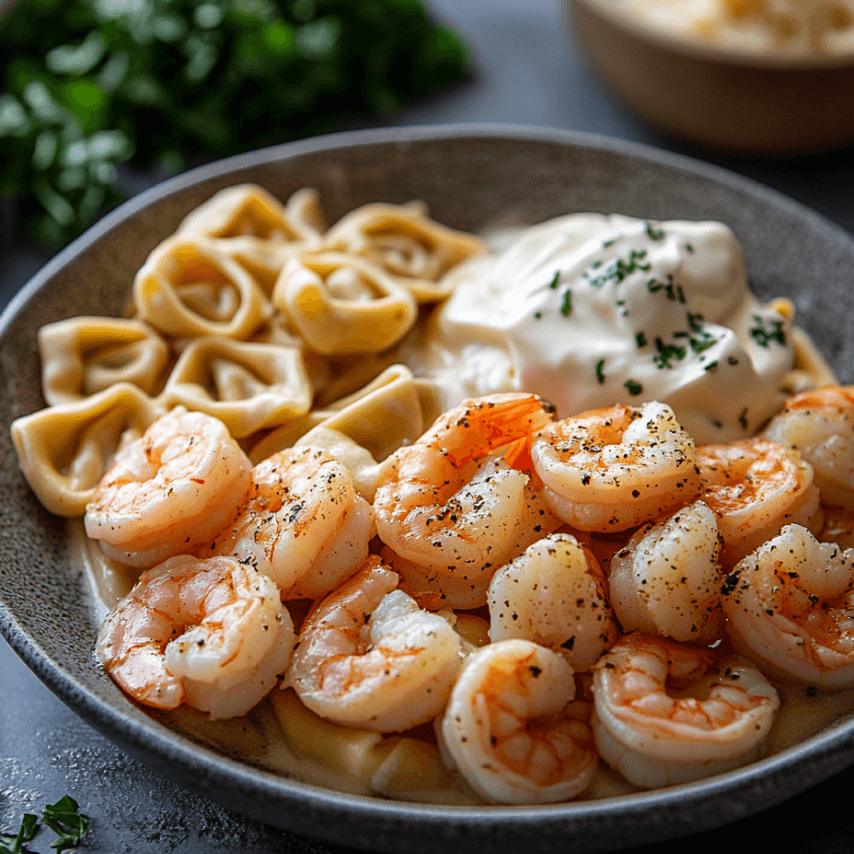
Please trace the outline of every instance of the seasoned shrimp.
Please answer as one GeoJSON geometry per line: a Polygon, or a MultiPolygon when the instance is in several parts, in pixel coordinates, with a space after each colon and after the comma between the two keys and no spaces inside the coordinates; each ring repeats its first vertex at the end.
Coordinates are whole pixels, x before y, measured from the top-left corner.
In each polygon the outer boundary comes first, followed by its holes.
{"type": "Polygon", "coordinates": [[[188,555],[174,557],[143,573],[131,592],[109,613],[99,632],[96,653],[108,674],[131,696],[144,705],[170,710],[184,703],[209,714],[212,719],[228,718],[245,714],[269,692],[286,671],[294,645],[294,629],[289,613],[281,604],[275,584],[253,568],[228,557],[217,557],[202,561],[188,555]]]}
{"type": "Polygon", "coordinates": [[[567,707],[574,698],[575,690],[572,668],[561,655],[527,640],[509,639],[490,644],[472,653],[467,659],[444,714],[439,732],[443,747],[469,785],[488,802],[515,804],[550,803],[567,800],[578,795],[590,785],[597,766],[597,758],[589,725],[567,714],[567,707]]]}
{"type": "Polygon", "coordinates": [[[753,665],[735,655],[717,661],[713,651],[636,633],[623,636],[595,666],[593,683],[594,711],[592,723],[600,756],[634,786],[649,788],[687,782],[739,767],[761,757],[767,749],[767,738],[780,701],[775,689],[753,665]]]}
{"type": "Polygon", "coordinates": [[[798,450],[803,458],[813,466],[815,481],[821,492],[823,504],[843,507],[854,513],[854,387],[829,386],[813,391],[805,392],[788,399],[784,409],[772,419],[764,432],[766,438],[798,450]]]}
{"type": "Polygon", "coordinates": [[[204,549],[201,556],[217,554],[232,555],[251,564],[278,584],[285,599],[319,597],[329,592],[358,569],[367,557],[369,541],[373,534],[371,506],[357,494],[348,470],[327,451],[310,447],[300,447],[279,452],[253,467],[250,493],[236,520],[204,549]]]}
{"type": "Polygon", "coordinates": [[[443,414],[416,443],[399,449],[381,467],[374,503],[378,534],[385,544],[410,566],[406,585],[420,568],[424,577],[414,582],[436,592],[446,578],[448,588],[465,592],[465,598],[444,601],[452,607],[474,607],[484,604],[486,590],[494,570],[561,523],[548,510],[532,475],[518,469],[530,464],[528,450],[531,435],[551,421],[551,408],[534,394],[503,393],[470,400],[443,414]],[[506,448],[503,458],[493,453],[506,448]]]}
{"type": "Polygon", "coordinates": [[[493,642],[513,638],[530,640],[560,653],[575,670],[588,670],[620,634],[609,602],[604,574],[594,555],[570,534],[554,534],[528,547],[525,552],[497,571],[493,577],[488,592],[490,620],[490,637],[493,642]]]}
{"type": "Polygon", "coordinates": [[[720,540],[715,516],[706,504],[698,500],[667,519],[638,531],[625,548],[613,555],[609,577],[611,602],[624,631],[639,630],[672,638],[678,641],[710,642],[722,637],[723,615],[720,602],[719,562],[720,540]]]}
{"type": "Polygon", "coordinates": [[[854,549],[843,550],[834,544],[818,542],[805,527],[789,525],[737,565],[725,582],[724,608],[729,619],[728,631],[737,647],[773,672],[827,688],[854,686],[854,549]]]}
{"type": "Polygon", "coordinates": [[[381,732],[401,731],[433,719],[444,706],[461,665],[461,640],[448,621],[441,616],[422,611],[410,596],[397,589],[398,576],[384,567],[378,557],[371,555],[359,572],[313,607],[304,623],[289,674],[289,682],[307,708],[329,721],[381,732]]]}
{"type": "Polygon", "coordinates": [[[214,536],[235,517],[249,490],[251,463],[220,421],[201,412],[188,412],[182,407],[177,407],[150,425],[142,436],[118,453],[112,465],[103,476],[85,513],[84,521],[87,536],[100,541],[103,551],[111,558],[136,567],[150,567],[170,557],[191,552],[214,536]]]}
{"type": "Polygon", "coordinates": [[[638,408],[620,405],[590,411],[555,423],[540,431],[533,442],[532,453],[535,469],[545,484],[545,494],[554,512],[567,523],[582,531],[620,531],[656,519],[694,500],[700,492],[700,480],[695,465],[694,442],[678,424],[671,408],[663,403],[649,402],[638,408]]]}
{"type": "Polygon", "coordinates": [[[778,533],[786,523],[801,524],[818,531],[821,524],[818,488],[814,485],[812,468],[797,452],[781,444],[760,439],[748,439],[727,444],[700,446],[697,450],[697,461],[703,481],[703,499],[716,515],[724,546],[723,560],[730,566],[778,533]]]}

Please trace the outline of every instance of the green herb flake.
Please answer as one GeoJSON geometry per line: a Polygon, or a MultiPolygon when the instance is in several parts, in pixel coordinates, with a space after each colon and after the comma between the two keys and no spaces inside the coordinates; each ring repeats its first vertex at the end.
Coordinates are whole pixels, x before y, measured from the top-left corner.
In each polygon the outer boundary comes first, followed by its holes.
{"type": "Polygon", "coordinates": [[[638,348],[642,348],[646,346],[648,342],[644,332],[642,331],[636,334],[636,343],[638,348]]]}
{"type": "Polygon", "coordinates": [[[663,229],[654,229],[652,225],[649,221],[645,221],[645,231],[651,240],[657,241],[663,239],[664,235],[663,229]]]}
{"type": "Polygon", "coordinates": [[[688,253],[693,254],[694,250],[694,248],[692,244],[687,244],[686,243],[685,248],[688,253]]]}
{"type": "Polygon", "coordinates": [[[560,275],[560,271],[559,270],[555,272],[553,277],[549,284],[549,288],[553,289],[557,289],[560,275]]]}
{"type": "Polygon", "coordinates": [[[732,356],[728,356],[727,363],[732,366],[738,365],[739,361],[736,357],[732,356]]]}
{"type": "Polygon", "coordinates": [[[595,287],[601,287],[610,281],[620,283],[629,275],[637,271],[648,271],[651,265],[647,263],[640,263],[647,255],[646,250],[631,250],[627,260],[617,259],[600,275],[589,279],[589,283],[595,287]]]}
{"type": "Polygon", "coordinates": [[[628,391],[630,395],[635,396],[639,395],[643,393],[643,386],[638,382],[632,379],[628,379],[624,384],[624,386],[628,391]]]}
{"type": "Polygon", "coordinates": [[[604,384],[606,379],[604,373],[604,359],[600,359],[596,365],[596,376],[599,384],[604,384]]]}
{"type": "Polygon", "coordinates": [[[572,294],[570,289],[566,289],[563,294],[561,306],[560,310],[562,315],[566,317],[572,312],[572,294]]]}
{"type": "Polygon", "coordinates": [[[534,313],[533,317],[536,319],[541,319],[542,317],[542,312],[538,311],[534,313]]]}
{"type": "Polygon", "coordinates": [[[661,338],[656,338],[656,347],[658,352],[653,355],[653,361],[659,369],[668,369],[673,367],[673,362],[683,360],[686,355],[686,348],[682,346],[673,344],[665,344],[661,338]]]}
{"type": "Polygon", "coordinates": [[[718,366],[718,361],[716,360],[711,362],[704,366],[704,371],[709,372],[714,371],[718,366]]]}
{"type": "Polygon", "coordinates": [[[614,238],[604,242],[602,245],[603,248],[607,248],[614,244],[616,242],[616,238],[614,238]]]}
{"type": "Polygon", "coordinates": [[[786,337],[783,327],[783,320],[768,320],[767,323],[758,315],[754,315],[752,319],[756,325],[750,329],[750,334],[759,346],[767,348],[772,341],[775,341],[781,345],[786,345],[786,337]]]}

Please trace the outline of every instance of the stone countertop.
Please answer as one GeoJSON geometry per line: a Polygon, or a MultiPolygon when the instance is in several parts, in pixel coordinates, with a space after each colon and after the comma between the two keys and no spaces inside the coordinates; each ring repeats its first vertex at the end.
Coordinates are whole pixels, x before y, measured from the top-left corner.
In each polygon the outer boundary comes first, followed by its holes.
{"type": "MultiPolygon", "coordinates": [[[[165,781],[129,757],[64,706],[20,661],[5,642],[0,639],[0,669],[3,701],[0,705],[0,829],[15,832],[25,811],[36,813],[68,792],[91,819],[83,850],[89,854],[214,854],[218,852],[310,854],[341,854],[348,850],[296,835],[247,819],[165,781]]],[[[757,160],[712,154],[677,143],[633,118],[610,96],[579,55],[560,0],[430,0],[437,16],[465,33],[475,52],[476,73],[470,81],[409,107],[387,123],[394,125],[487,122],[538,125],[591,132],[641,142],[707,160],[784,192],[854,232],[854,151],[779,160],[757,160]]],[[[850,852],[854,820],[847,793],[854,788],[854,768],[773,809],[699,836],[634,850],[661,854],[689,850],[698,842],[721,849],[757,844],[770,851],[850,852]]],[[[34,247],[8,246],[0,248],[0,304],[4,305],[49,256],[34,247]]],[[[53,835],[45,830],[28,846],[38,852],[48,851],[53,835]]]]}

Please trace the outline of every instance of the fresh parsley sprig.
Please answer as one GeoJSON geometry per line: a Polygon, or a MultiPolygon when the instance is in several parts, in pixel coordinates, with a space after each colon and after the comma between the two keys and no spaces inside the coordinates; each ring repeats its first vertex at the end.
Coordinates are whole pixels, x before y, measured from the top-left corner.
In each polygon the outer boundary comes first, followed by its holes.
{"type": "MultiPolygon", "coordinates": [[[[66,795],[54,804],[45,806],[40,822],[55,832],[58,838],[51,843],[51,848],[58,852],[75,847],[81,842],[88,829],[88,818],[80,812],[78,803],[70,796],[66,795]]],[[[39,831],[41,825],[37,816],[33,814],[24,814],[21,825],[16,835],[0,833],[0,854],[34,854],[25,845],[33,840],[39,831]]]]}
{"type": "Polygon", "coordinates": [[[90,223],[98,211],[115,202],[116,166],[128,162],[141,169],[157,166],[167,173],[212,159],[329,130],[347,120],[391,113],[408,99],[424,95],[465,77],[470,63],[469,49],[454,32],[432,21],[422,0],[241,0],[19,0],[0,21],[0,147],[5,158],[0,166],[0,195],[16,204],[25,230],[43,242],[59,246],[90,223]]]}

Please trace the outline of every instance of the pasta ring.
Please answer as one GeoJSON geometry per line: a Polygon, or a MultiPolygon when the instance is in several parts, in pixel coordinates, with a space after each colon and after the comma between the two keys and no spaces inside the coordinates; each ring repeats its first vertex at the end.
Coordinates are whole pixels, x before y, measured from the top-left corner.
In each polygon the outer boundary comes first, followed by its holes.
{"type": "Polygon", "coordinates": [[[419,303],[436,301],[448,296],[453,288],[440,282],[441,277],[452,267],[464,260],[485,251],[485,242],[473,235],[451,229],[430,219],[422,203],[413,202],[405,205],[396,205],[379,203],[365,205],[347,214],[328,231],[322,240],[322,249],[350,252],[361,256],[383,268],[387,273],[409,289],[419,303]]]}
{"type": "Polygon", "coordinates": [[[221,420],[235,438],[239,438],[305,414],[311,406],[312,391],[299,348],[259,343],[241,342],[219,337],[205,337],[193,341],[185,348],[168,379],[161,399],[168,409],[180,404],[191,410],[204,412],[221,420]]]}
{"type": "Polygon", "coordinates": [[[360,258],[342,253],[306,254],[288,261],[273,291],[273,304],[287,315],[311,349],[326,355],[379,353],[397,343],[413,327],[418,315],[417,304],[412,295],[379,268],[360,258]]]}
{"type": "Polygon", "coordinates": [[[134,301],[140,318],[168,335],[192,338],[211,335],[219,335],[231,338],[245,338],[272,312],[269,303],[251,275],[238,264],[218,250],[212,241],[202,237],[179,235],[163,241],[150,255],[135,277],[134,286],[134,301]]]}
{"type": "Polygon", "coordinates": [[[82,516],[99,480],[107,469],[115,452],[129,442],[139,438],[148,426],[166,411],[162,404],[146,395],[137,386],[127,383],[119,383],[84,400],[49,407],[12,421],[11,434],[22,472],[41,503],[52,513],[66,517],[82,516]]]}
{"type": "Polygon", "coordinates": [[[75,317],[42,326],[37,334],[42,366],[42,389],[46,402],[51,405],[73,402],[104,390],[119,382],[130,382],[151,396],[156,393],[169,356],[167,345],[150,326],[136,320],[96,317],[75,317]]]}

